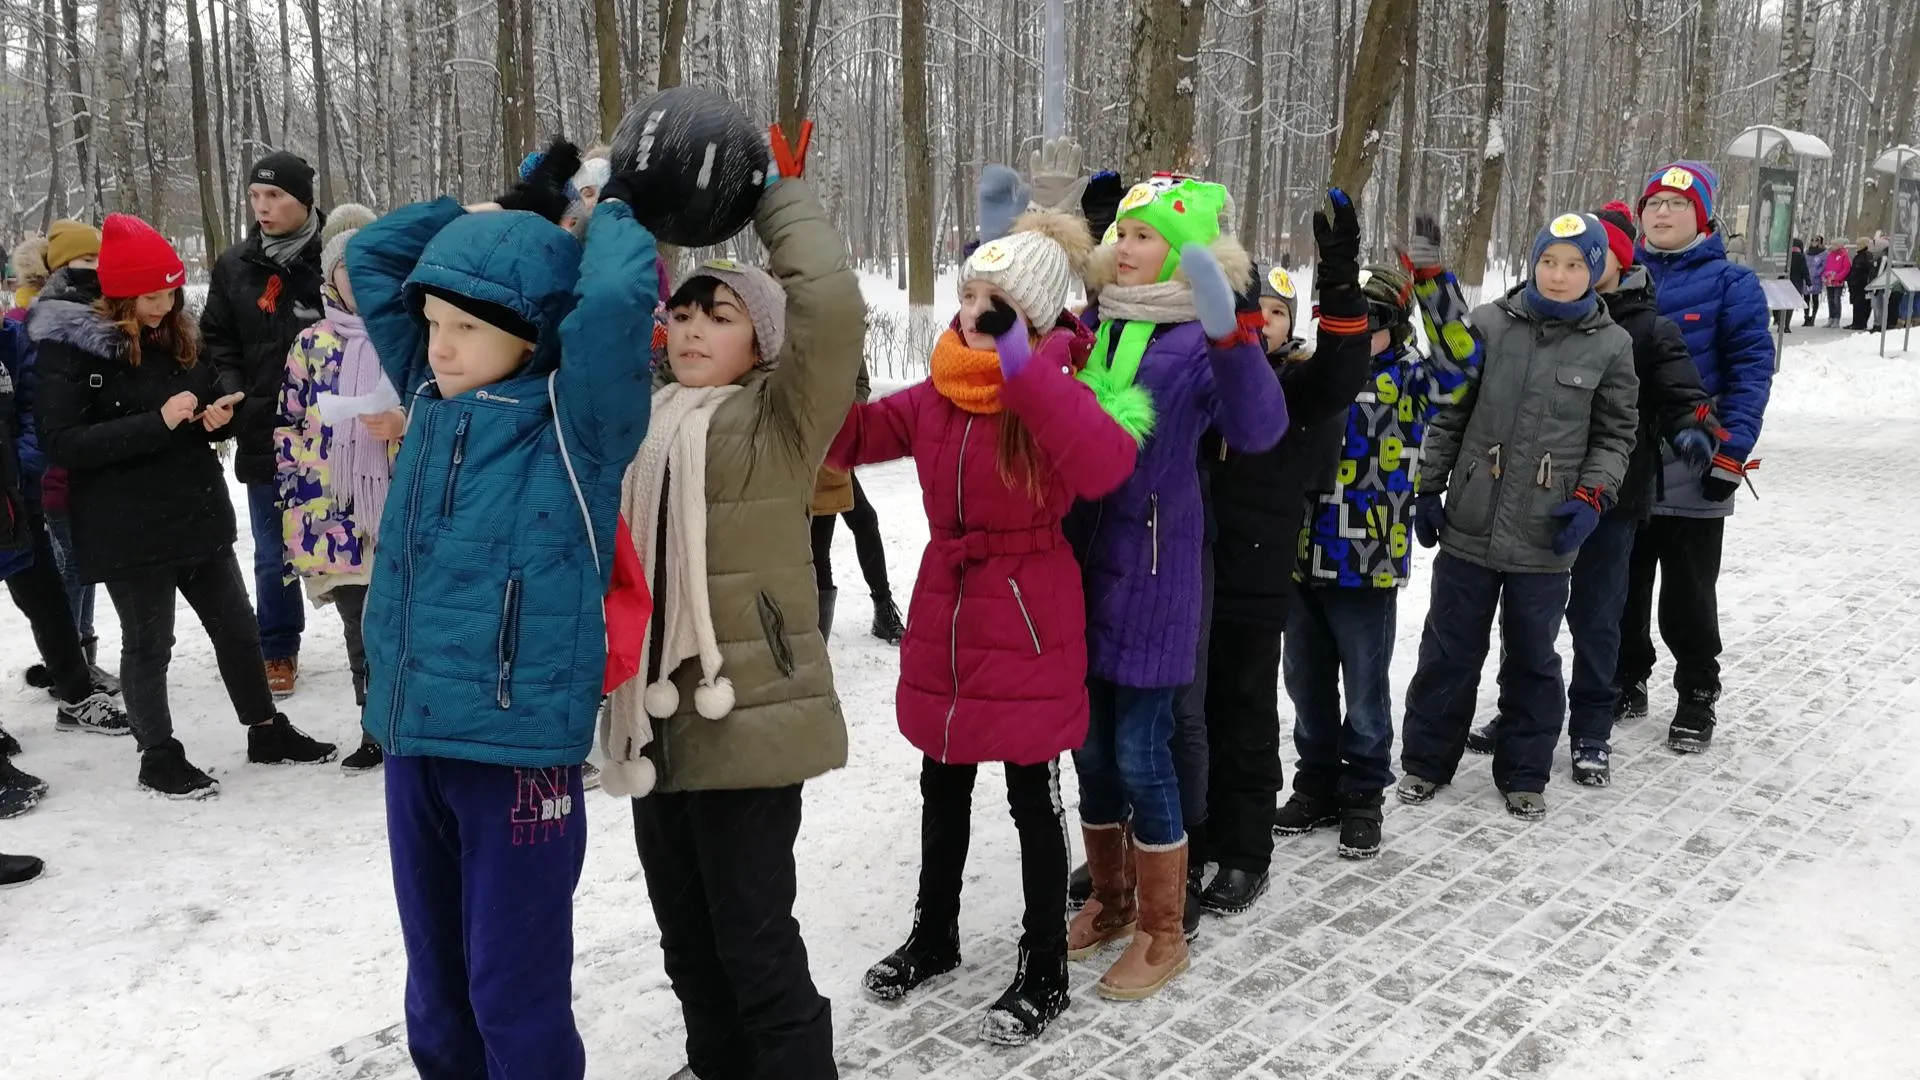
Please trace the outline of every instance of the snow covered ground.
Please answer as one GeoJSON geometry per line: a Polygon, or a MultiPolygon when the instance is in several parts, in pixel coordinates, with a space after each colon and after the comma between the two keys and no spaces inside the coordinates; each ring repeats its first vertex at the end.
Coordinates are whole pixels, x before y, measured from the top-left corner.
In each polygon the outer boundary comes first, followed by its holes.
{"type": "MultiPolygon", "coordinates": [[[[1920,528],[1920,508],[1905,496],[1876,497],[1867,515],[1851,499],[1865,484],[1894,479],[1920,434],[1920,419],[1888,403],[1917,400],[1920,356],[1879,360],[1869,339],[1801,337],[1786,356],[1762,448],[1761,501],[1744,501],[1731,530],[1723,592],[1730,656],[1782,657],[1771,685],[1743,689],[1774,726],[1744,737],[1733,723],[1712,758],[1683,762],[1652,748],[1651,727],[1639,728],[1621,786],[1596,795],[1554,779],[1555,817],[1529,831],[1507,825],[1487,790],[1461,783],[1444,817],[1389,810],[1389,854],[1369,873],[1398,885],[1429,843],[1472,832],[1550,861],[1559,842],[1590,843],[1657,789],[1679,792],[1660,826],[1632,835],[1683,868],[1698,862],[1714,892],[1693,909],[1686,890],[1658,918],[1675,950],[1625,1007],[1570,986],[1555,1001],[1600,1002],[1590,1026],[1613,1034],[1581,1057],[1538,1059],[1566,1078],[1907,1077],[1920,1049],[1920,928],[1910,911],[1920,880],[1920,809],[1910,800],[1920,749],[1900,724],[1920,703],[1914,667],[1920,623],[1910,539],[1920,528]],[[1712,845],[1724,818],[1700,811],[1701,831],[1672,823],[1712,793],[1775,796],[1768,858],[1712,845]],[[1792,640],[1879,617],[1886,640],[1872,648],[1790,669],[1792,640]]],[[[0,721],[26,745],[17,764],[54,785],[36,813],[0,825],[0,849],[47,856],[44,880],[0,895],[0,1024],[8,1080],[105,1076],[246,1078],[300,1062],[299,1076],[392,1076],[398,1048],[351,1047],[359,1065],[329,1073],[327,1051],[397,1022],[404,966],[390,892],[378,777],[345,778],[336,768],[250,767],[202,632],[183,607],[172,679],[177,726],[192,757],[224,782],[218,800],[183,806],[139,793],[130,741],[54,733],[52,703],[18,681],[34,650],[23,619],[0,607],[0,721]]],[[[844,595],[832,648],[852,737],[850,767],[808,785],[799,910],[819,982],[857,1044],[846,1055],[862,1076],[1291,1076],[1267,1050],[1359,1035],[1338,1025],[1355,1002],[1401,1001],[1377,986],[1306,1031],[1281,1033],[1264,1006],[1207,1035],[1209,1059],[1139,1054],[1130,1068],[1071,1053],[1088,1042],[1123,1050],[1156,1029],[1202,1044],[1205,980],[1259,945],[1276,954],[1286,939],[1210,920],[1215,951],[1164,1003],[1127,1009],[1078,996],[1047,1069],[1019,1057],[989,1057],[921,1032],[947,1004],[894,1012],[859,1001],[858,976],[905,932],[917,861],[916,756],[893,729],[894,652],[869,638],[851,539],[839,529],[834,561],[844,595]],[[915,1039],[947,1056],[882,1056],[915,1039]],[[1221,1065],[1229,1043],[1260,1050],[1221,1065]]],[[[681,1063],[678,1012],[659,966],[657,942],[622,803],[590,797],[591,849],[578,896],[576,999],[593,1077],[662,1078],[681,1063]]],[[[996,776],[982,772],[962,932],[973,977],[952,996],[974,1009],[1011,975],[1006,933],[1019,918],[1014,836],[996,776]]],[[[1389,1068],[1325,1057],[1327,1075],[1520,1076],[1532,1033],[1483,1031],[1440,995],[1373,1026],[1412,1030],[1446,1017],[1436,1036],[1511,1050],[1442,1069],[1412,1057],[1389,1068]]],[[[330,610],[311,614],[300,691],[285,708],[310,734],[349,743],[358,737],[337,617],[330,610]]],[[[862,470],[882,520],[896,590],[907,591],[927,532],[910,464],[862,470]]],[[[1280,911],[1347,868],[1293,846],[1262,913],[1280,911]]],[[[1427,594],[1422,577],[1402,596],[1395,690],[1409,679],[1427,594]]],[[[1468,944],[1447,993],[1505,944],[1468,944]]],[[[1381,929],[1353,949],[1404,947],[1411,934],[1381,929]]],[[[111,609],[100,597],[103,647],[118,647],[111,609]]],[[[1303,931],[1303,949],[1328,934],[1303,931]]]]}

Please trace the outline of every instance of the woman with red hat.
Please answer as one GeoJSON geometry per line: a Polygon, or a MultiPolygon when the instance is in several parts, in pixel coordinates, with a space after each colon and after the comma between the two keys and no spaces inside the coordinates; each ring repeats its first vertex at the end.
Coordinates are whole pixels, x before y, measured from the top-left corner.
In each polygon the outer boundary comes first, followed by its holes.
{"type": "Polygon", "coordinates": [[[228,437],[237,395],[220,397],[211,367],[200,363],[198,329],[181,304],[186,271],[177,253],[150,225],[130,215],[112,214],[105,221],[98,271],[102,298],[92,305],[44,299],[33,326],[38,353],[43,447],[53,462],[68,469],[74,554],[83,581],[105,583],[123,628],[122,681],[127,713],[141,755],[140,786],[174,798],[201,798],[217,793],[218,783],[190,763],[173,731],[166,685],[177,591],[199,615],[238,717],[248,728],[248,759],[261,764],[330,761],[336,747],[307,738],[276,710],[264,673],[257,630],[234,549],[235,519],[214,444],[228,437]]]}

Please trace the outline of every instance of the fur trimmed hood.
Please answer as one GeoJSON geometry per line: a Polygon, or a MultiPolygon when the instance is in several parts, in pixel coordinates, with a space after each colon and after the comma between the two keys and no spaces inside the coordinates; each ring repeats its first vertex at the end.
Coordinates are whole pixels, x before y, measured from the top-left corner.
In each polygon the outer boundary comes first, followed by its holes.
{"type": "Polygon", "coordinates": [[[27,329],[29,337],[37,346],[49,342],[66,344],[89,354],[111,358],[127,356],[129,343],[124,332],[87,304],[64,300],[48,299],[43,297],[28,310],[27,329]]]}
{"type": "MultiPolygon", "coordinates": [[[[1251,256],[1236,238],[1224,232],[1208,245],[1226,275],[1229,284],[1235,293],[1244,292],[1251,281],[1253,266],[1251,256]]],[[[1100,244],[1087,261],[1086,283],[1090,289],[1097,290],[1113,285],[1117,278],[1115,248],[1112,244],[1100,244]]],[[[1172,280],[1190,284],[1182,268],[1176,270],[1172,280]]]]}

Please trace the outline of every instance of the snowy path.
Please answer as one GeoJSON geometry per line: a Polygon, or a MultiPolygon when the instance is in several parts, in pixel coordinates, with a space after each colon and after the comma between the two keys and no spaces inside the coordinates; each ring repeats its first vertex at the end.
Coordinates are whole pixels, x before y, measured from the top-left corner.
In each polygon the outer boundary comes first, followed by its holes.
{"type": "MultiPolygon", "coordinates": [[[[841,529],[834,561],[846,598],[833,648],[854,747],[850,768],[809,785],[800,850],[802,919],[821,987],[832,999],[845,1074],[876,1077],[1526,1077],[1898,1076],[1920,1049],[1920,936],[1910,912],[1920,868],[1919,806],[1887,795],[1912,790],[1920,752],[1903,723],[1920,705],[1920,573],[1909,560],[1920,509],[1897,492],[1859,513],[1859,490],[1910,457],[1920,419],[1888,419],[1887,403],[1920,395],[1920,361],[1876,359],[1855,339],[1790,350],[1763,446],[1762,501],[1746,501],[1732,526],[1722,587],[1729,685],[1721,737],[1706,759],[1679,759],[1658,746],[1672,692],[1655,689],[1655,716],[1620,733],[1614,788],[1588,792],[1556,773],[1549,821],[1531,828],[1506,818],[1478,761],[1432,808],[1389,807],[1386,854],[1371,865],[1338,861],[1325,834],[1280,844],[1273,891],[1246,918],[1206,921],[1192,972],[1155,1002],[1115,1006],[1090,995],[1098,967],[1078,967],[1074,1006],[1044,1042],[1021,1051],[983,1048],[972,1038],[974,1015],[1010,978],[1019,900],[1014,837],[996,776],[982,774],[962,931],[967,965],[901,1008],[862,1001],[857,978],[905,932],[917,857],[916,757],[893,729],[893,654],[867,637],[852,543],[841,529]]],[[[212,804],[182,806],[139,795],[127,742],[54,734],[47,699],[15,688],[33,646],[18,615],[0,609],[0,720],[27,745],[19,764],[55,785],[36,813],[0,826],[0,848],[48,856],[46,879],[0,896],[0,1004],[10,1077],[251,1077],[297,1062],[276,1076],[320,1080],[410,1075],[395,1031],[403,967],[388,881],[378,781],[321,769],[250,768],[197,625],[182,617],[174,699],[182,736],[198,762],[218,769],[226,791],[212,804]]],[[[682,1062],[677,1010],[665,983],[624,806],[594,796],[591,850],[578,900],[577,1006],[594,1077],[663,1078],[682,1062]]],[[[287,710],[314,735],[348,742],[355,731],[337,619],[323,611],[310,629],[301,690],[287,710]]],[[[897,588],[904,591],[926,531],[909,465],[862,472],[881,513],[897,588]]],[[[1403,598],[1395,689],[1408,679],[1426,599],[1423,576],[1403,598]]],[[[103,635],[117,645],[103,596],[103,635]]]]}

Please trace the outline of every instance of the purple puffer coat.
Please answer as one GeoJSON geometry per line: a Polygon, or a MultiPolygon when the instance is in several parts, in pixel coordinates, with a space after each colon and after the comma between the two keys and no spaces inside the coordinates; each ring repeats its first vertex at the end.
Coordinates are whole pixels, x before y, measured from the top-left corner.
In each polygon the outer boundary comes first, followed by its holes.
{"type": "MultiPolygon", "coordinates": [[[[1260,345],[1251,341],[1222,349],[1210,343],[1198,322],[1160,325],[1145,353],[1135,382],[1151,394],[1156,423],[1127,482],[1107,498],[1077,506],[1066,527],[1083,569],[1088,606],[1089,676],[1132,688],[1179,687],[1193,681],[1201,614],[1201,559],[1205,522],[1199,482],[1198,451],[1200,436],[1212,426],[1235,448],[1254,453],[1272,448],[1286,432],[1288,418],[1280,384],[1260,345]]],[[[1084,321],[1097,328],[1097,311],[1089,308],[1084,321]]]]}

